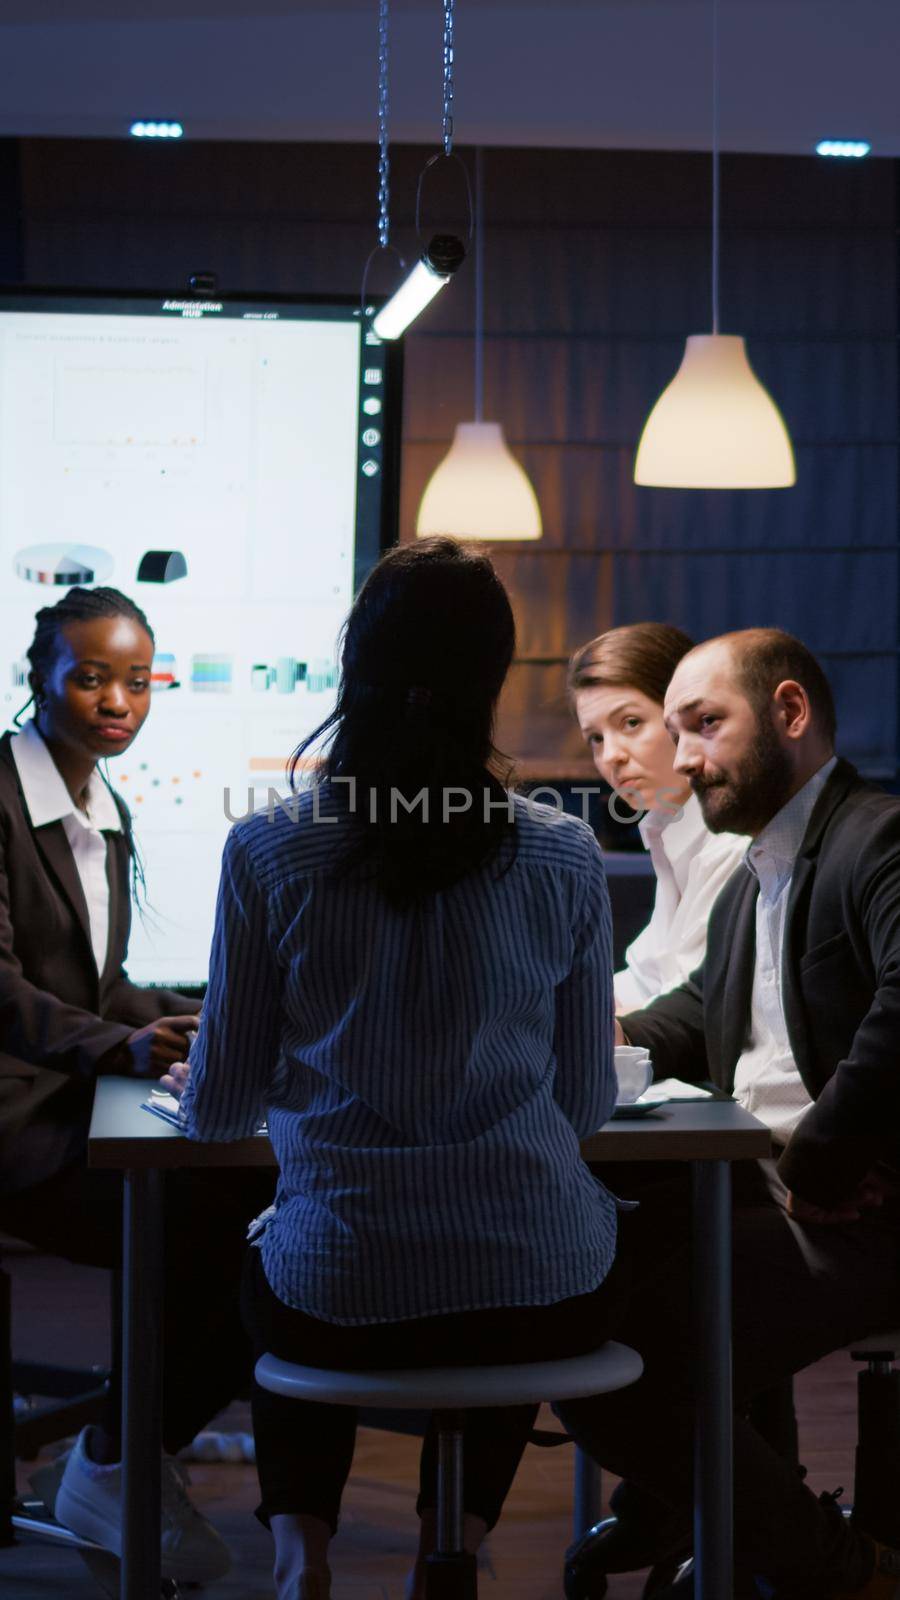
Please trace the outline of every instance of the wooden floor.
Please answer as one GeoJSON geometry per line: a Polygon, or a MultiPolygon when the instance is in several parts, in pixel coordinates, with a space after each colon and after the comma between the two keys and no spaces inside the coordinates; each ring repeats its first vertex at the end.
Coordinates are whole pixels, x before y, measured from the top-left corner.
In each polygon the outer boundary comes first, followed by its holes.
{"type": "MultiPolygon", "coordinates": [[[[361,1429],[340,1530],[333,1547],[333,1600],[400,1600],[415,1541],[414,1503],[418,1441],[361,1429]]],[[[568,1446],[550,1451],[529,1447],[501,1522],[485,1548],[479,1586],[485,1600],[560,1600],[563,1551],[570,1538],[572,1454],[568,1446]]],[[[3,1260],[14,1277],[14,1346],[36,1359],[58,1357],[59,1327],[64,1317],[67,1359],[76,1363],[105,1360],[106,1313],[104,1275],[31,1256],[3,1260]]],[[[271,1538],[251,1517],[256,1495],[255,1469],[241,1465],[193,1465],[194,1498],[219,1529],[235,1556],[232,1574],[209,1590],[214,1600],[270,1600],[271,1538]]],[[[855,1371],[848,1357],[838,1354],[803,1373],[797,1385],[803,1454],[815,1492],[851,1484],[855,1419],[855,1371]]],[[[0,1551],[0,1596],[8,1600],[93,1600],[101,1592],[76,1555],[33,1544],[0,1551]]],[[[610,1600],[637,1600],[644,1580],[634,1574],[610,1580],[610,1600]]],[[[246,1409],[234,1406],[224,1422],[235,1430],[249,1427],[246,1409]]],[[[33,1467],[21,1466],[22,1487],[33,1467]]]]}

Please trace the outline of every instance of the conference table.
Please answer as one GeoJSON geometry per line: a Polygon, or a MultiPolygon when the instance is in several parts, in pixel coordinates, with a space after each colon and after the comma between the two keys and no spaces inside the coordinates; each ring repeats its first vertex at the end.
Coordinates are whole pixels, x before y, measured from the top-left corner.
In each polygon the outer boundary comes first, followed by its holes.
{"type": "MultiPolygon", "coordinates": [[[[160,1475],[162,1371],[162,1305],[164,1270],[163,1189],[166,1172],[177,1168],[275,1166],[269,1140],[261,1136],[225,1143],[204,1144],[188,1140],[177,1128],[141,1108],[151,1086],[147,1081],[104,1076],[97,1082],[88,1149],[89,1165],[123,1173],[123,1535],[120,1600],[160,1600],[160,1475]]],[[[731,1299],[731,1162],[769,1156],[770,1131],[731,1100],[672,1101],[648,1115],[613,1120],[581,1143],[583,1157],[593,1162],[683,1161],[691,1164],[697,1410],[695,1440],[695,1594],[698,1600],[720,1600],[733,1589],[733,1547],[731,1299]]]]}

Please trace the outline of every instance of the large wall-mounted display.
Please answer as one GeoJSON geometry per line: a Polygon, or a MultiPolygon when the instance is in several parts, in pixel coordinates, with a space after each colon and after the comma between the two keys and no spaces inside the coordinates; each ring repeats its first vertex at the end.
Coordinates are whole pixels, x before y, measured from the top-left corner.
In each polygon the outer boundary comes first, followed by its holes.
{"type": "Polygon", "coordinates": [[[358,303],[190,299],[152,295],[59,295],[0,296],[0,635],[3,641],[2,706],[7,727],[27,696],[26,654],[37,608],[55,602],[71,584],[113,584],[143,607],[156,634],[152,711],[131,751],[107,764],[108,781],[129,803],[145,864],[149,905],[134,921],[128,972],[138,982],[192,985],[205,980],[221,849],[230,818],[266,801],[269,787],[286,794],[285,765],[295,747],[334,707],[338,634],[358,581],[376,559],[394,504],[391,440],[393,389],[386,348],[367,330],[358,303]]]}

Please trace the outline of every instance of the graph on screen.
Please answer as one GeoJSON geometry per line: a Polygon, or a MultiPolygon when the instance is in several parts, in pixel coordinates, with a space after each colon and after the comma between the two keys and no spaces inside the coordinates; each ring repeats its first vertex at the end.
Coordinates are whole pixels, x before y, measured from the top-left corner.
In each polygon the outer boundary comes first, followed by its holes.
{"type": "Polygon", "coordinates": [[[2,694],[6,727],[27,698],[27,651],[37,609],[60,598],[72,584],[109,584],[125,592],[145,610],[156,637],[151,714],[129,752],[105,764],[109,781],[130,806],[145,866],[149,906],[134,922],[127,970],[137,982],[193,985],[205,981],[221,850],[231,819],[264,802],[270,787],[285,791],[285,763],[298,743],[335,705],[337,637],[360,576],[377,557],[387,495],[385,435],[392,421],[386,352],[363,323],[358,305],[260,301],[192,302],[153,296],[22,296],[0,297],[0,617],[4,652],[2,694]]]}

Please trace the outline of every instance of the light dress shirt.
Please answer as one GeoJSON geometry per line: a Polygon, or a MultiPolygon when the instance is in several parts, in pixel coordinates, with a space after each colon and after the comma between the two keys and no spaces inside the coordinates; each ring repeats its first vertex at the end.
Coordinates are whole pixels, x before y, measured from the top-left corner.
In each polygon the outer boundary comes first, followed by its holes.
{"type": "Polygon", "coordinates": [[[755,918],[756,950],[748,1041],[735,1070],[734,1097],[743,1107],[771,1128],[775,1143],[786,1144],[812,1103],[793,1059],[783,1008],[783,955],[785,920],[794,865],[817,800],[837,760],[833,756],[766,825],[747,851],[746,865],[759,881],[755,918]]]}
{"type": "Polygon", "coordinates": [[[651,858],[657,884],[651,920],[625,952],[625,967],[614,976],[616,1007],[621,1011],[640,1010],[652,1000],[682,983],[704,961],[709,916],[716,898],[746,853],[748,839],[729,833],[713,834],[707,829],[697,797],[691,794],[680,811],[649,811],[639,823],[639,832],[651,858]]]}
{"type": "Polygon", "coordinates": [[[259,1242],[267,1280],[279,1300],[326,1322],[368,1324],[499,1306],[547,1304],[591,1291],[609,1271],[616,1242],[616,1202],[580,1159],[579,1140],[608,1120],[615,1102],[610,913],[601,854],[592,831],[581,821],[515,797],[517,854],[506,839],[498,859],[410,908],[392,908],[367,870],[335,874],[353,826],[343,803],[325,784],[318,790],[319,824],[308,792],[298,796],[295,821],[279,807],[235,825],[226,841],[206,997],[180,1113],[189,1137],[227,1141],[252,1134],[265,1114],[280,1173],[276,1205],[259,1242]]]}
{"type": "Polygon", "coordinates": [[[103,831],[121,832],[121,820],[114,798],[96,771],[92,773],[86,788],[86,812],[77,807],[35,723],[30,721],[11,739],[11,748],[32,825],[36,829],[61,820],[71,849],[87,907],[92,947],[98,974],[102,974],[106,964],[109,926],[109,885],[107,875],[107,843],[103,831]]]}

